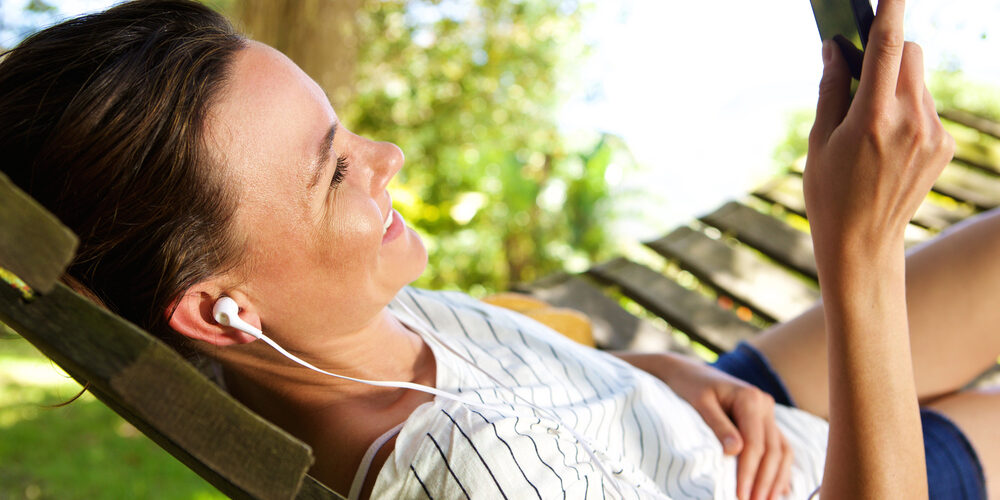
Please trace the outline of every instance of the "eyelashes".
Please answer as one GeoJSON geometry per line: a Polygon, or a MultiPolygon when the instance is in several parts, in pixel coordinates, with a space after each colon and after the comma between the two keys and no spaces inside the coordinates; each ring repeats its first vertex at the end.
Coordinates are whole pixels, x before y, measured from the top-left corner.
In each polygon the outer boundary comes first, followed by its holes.
{"type": "Polygon", "coordinates": [[[343,155],[339,155],[337,158],[337,162],[335,170],[330,183],[330,189],[334,190],[341,184],[345,177],[349,166],[349,161],[347,157],[343,155]]]}

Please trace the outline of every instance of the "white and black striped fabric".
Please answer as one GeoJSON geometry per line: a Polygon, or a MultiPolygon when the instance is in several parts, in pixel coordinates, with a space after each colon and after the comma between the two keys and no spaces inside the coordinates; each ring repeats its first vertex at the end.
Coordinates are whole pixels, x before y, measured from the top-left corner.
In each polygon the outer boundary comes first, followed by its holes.
{"type": "MultiPolygon", "coordinates": [[[[399,319],[421,334],[433,350],[437,364],[437,387],[475,401],[502,406],[511,410],[484,409],[441,398],[418,407],[402,426],[393,452],[378,474],[371,498],[594,499],[614,498],[735,499],[735,458],[724,456],[719,441],[694,409],[657,379],[608,354],[578,344],[524,316],[484,304],[463,294],[404,288],[389,308],[399,319]],[[610,478],[602,472],[567,427],[582,435],[610,471],[610,478]],[[550,416],[519,403],[511,391],[554,414],[550,416]],[[451,348],[445,348],[421,330],[426,324],[451,348]]],[[[827,431],[827,422],[799,410],[781,407],[776,410],[779,425],[795,451],[791,498],[805,498],[818,486],[822,473],[827,431]]]]}

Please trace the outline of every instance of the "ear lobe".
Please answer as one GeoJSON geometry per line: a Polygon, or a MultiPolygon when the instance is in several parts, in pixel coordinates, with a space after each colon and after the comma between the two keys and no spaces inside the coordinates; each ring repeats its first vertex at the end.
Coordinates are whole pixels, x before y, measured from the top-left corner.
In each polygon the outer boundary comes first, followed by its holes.
{"type": "MultiPolygon", "coordinates": [[[[215,302],[214,296],[203,290],[190,289],[177,300],[173,313],[168,319],[168,323],[172,329],[185,336],[194,340],[208,343],[220,347],[249,343],[257,338],[231,327],[218,324],[213,317],[213,309],[215,302]]],[[[251,309],[245,309],[240,312],[240,316],[243,320],[260,329],[260,317],[251,309]]]]}

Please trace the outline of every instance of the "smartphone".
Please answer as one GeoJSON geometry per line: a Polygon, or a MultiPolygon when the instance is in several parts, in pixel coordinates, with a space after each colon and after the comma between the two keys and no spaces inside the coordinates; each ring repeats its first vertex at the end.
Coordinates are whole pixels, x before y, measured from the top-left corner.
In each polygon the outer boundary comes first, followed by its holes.
{"type": "Polygon", "coordinates": [[[867,46],[870,29],[875,16],[870,0],[810,0],[820,34],[822,40],[834,40],[842,51],[855,80],[860,80],[864,50],[867,46]]]}

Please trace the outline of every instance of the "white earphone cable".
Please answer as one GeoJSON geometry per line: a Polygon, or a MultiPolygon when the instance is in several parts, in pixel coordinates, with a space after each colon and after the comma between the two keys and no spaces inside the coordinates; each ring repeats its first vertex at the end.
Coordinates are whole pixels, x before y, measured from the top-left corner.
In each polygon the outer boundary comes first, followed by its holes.
{"type": "Polygon", "coordinates": [[[315,366],[290,353],[262,333],[256,338],[258,338],[291,360],[311,370],[333,377],[379,387],[401,388],[415,390],[427,393],[464,404],[476,406],[500,412],[508,412],[507,408],[497,405],[492,405],[468,400],[450,393],[433,387],[402,381],[376,381],[357,378],[332,373],[315,366]]]}
{"type": "MultiPolygon", "coordinates": [[[[473,401],[433,387],[402,381],[374,381],[335,374],[319,368],[292,354],[265,335],[262,331],[243,321],[238,314],[238,305],[230,297],[221,297],[217,302],[213,312],[214,316],[219,323],[227,325],[249,334],[261,340],[289,359],[304,367],[319,373],[341,379],[379,387],[403,388],[423,392],[472,407],[487,409],[508,416],[512,409],[502,405],[473,401]]],[[[619,495],[624,496],[616,479],[604,463],[597,455],[590,441],[562,421],[554,411],[537,406],[454,349],[444,341],[403,302],[399,300],[400,305],[423,332],[423,334],[466,363],[479,371],[500,387],[512,394],[514,398],[523,401],[519,403],[507,403],[513,407],[526,407],[556,422],[569,431],[583,448],[593,463],[609,481],[619,495]]],[[[515,411],[514,416],[521,416],[515,411]]]]}

